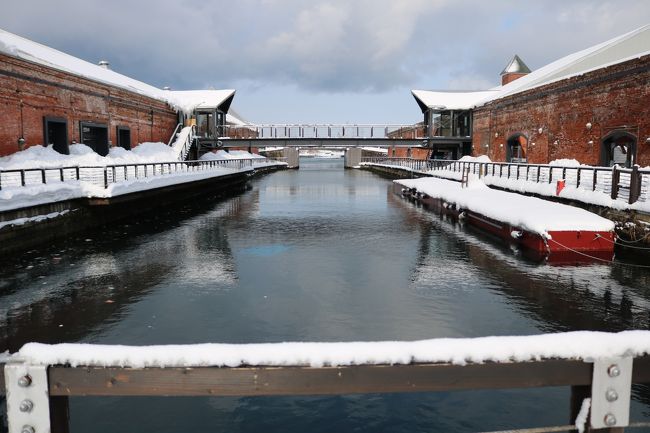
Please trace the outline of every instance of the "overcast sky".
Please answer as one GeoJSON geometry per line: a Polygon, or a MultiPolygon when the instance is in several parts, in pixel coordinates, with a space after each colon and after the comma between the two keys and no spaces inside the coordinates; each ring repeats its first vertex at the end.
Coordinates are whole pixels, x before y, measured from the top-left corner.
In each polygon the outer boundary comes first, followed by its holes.
{"type": "Polygon", "coordinates": [[[650,0],[534,0],[327,0],[173,0],[142,1],[134,0],[6,0],[0,15],[0,28],[53,47],[89,61],[108,60],[114,70],[158,87],[169,86],[177,90],[219,88],[235,88],[237,92],[233,107],[250,122],[393,123],[412,123],[420,120],[420,112],[410,93],[410,89],[483,89],[499,84],[499,73],[516,52],[533,70],[562,56],[606,40],[650,22],[650,0]]]}

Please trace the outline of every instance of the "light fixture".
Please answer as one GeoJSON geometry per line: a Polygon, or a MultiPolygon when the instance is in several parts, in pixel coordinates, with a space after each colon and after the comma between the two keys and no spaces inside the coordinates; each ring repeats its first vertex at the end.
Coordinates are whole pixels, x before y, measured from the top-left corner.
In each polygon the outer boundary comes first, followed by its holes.
{"type": "Polygon", "coordinates": [[[19,145],[20,150],[23,150],[26,142],[27,141],[23,138],[25,137],[20,137],[17,141],[18,147],[19,145]]]}
{"type": "Polygon", "coordinates": [[[503,143],[502,144],[501,142],[500,147],[503,148],[503,143]]]}
{"type": "Polygon", "coordinates": [[[538,130],[538,133],[541,134],[543,133],[543,129],[541,126],[538,130]]]}
{"type": "Polygon", "coordinates": [[[556,139],[553,143],[554,145],[558,145],[559,143],[558,139],[557,141],[556,139]]]}
{"type": "MultiPolygon", "coordinates": [[[[489,145],[487,144],[484,145],[485,148],[489,148],[489,145]]],[[[649,139],[647,140],[650,140],[650,136],[649,139]]]]}
{"type": "Polygon", "coordinates": [[[592,146],[593,144],[593,140],[589,140],[588,143],[588,145],[592,146]]]}
{"type": "Polygon", "coordinates": [[[495,137],[496,139],[499,135],[498,131],[497,133],[496,131],[494,135],[495,137]]]}
{"type": "Polygon", "coordinates": [[[533,142],[532,141],[531,146],[535,146],[535,142],[533,142]]]}
{"type": "Polygon", "coordinates": [[[646,143],[650,144],[650,137],[647,137],[646,142],[646,143]]]}
{"type": "Polygon", "coordinates": [[[593,123],[589,122],[585,125],[587,129],[587,130],[591,130],[592,126],[592,124],[593,123]]]}

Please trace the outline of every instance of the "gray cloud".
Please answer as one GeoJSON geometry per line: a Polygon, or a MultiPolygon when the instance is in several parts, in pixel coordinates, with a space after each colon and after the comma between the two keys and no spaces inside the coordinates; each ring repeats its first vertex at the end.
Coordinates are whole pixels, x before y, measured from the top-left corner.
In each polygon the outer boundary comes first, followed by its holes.
{"type": "Polygon", "coordinates": [[[86,0],[82,3],[71,0],[9,2],[0,17],[0,27],[91,61],[109,59],[116,70],[158,86],[170,85],[175,88],[236,87],[240,82],[252,86],[293,86],[302,90],[329,93],[352,92],[382,92],[411,87],[438,88],[478,88],[498,84],[498,73],[514,53],[518,53],[533,69],[562,56],[650,22],[650,4],[645,0],[582,0],[521,2],[513,0],[494,1],[464,0],[335,0],[321,1],[275,0],[204,1],[196,0],[142,2],[131,0],[86,0]]]}

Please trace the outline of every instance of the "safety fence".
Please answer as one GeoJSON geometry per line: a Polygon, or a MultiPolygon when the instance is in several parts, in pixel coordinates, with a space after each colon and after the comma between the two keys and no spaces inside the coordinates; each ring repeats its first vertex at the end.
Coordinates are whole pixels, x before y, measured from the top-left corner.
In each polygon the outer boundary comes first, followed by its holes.
{"type": "Polygon", "coordinates": [[[74,181],[79,181],[107,188],[113,184],[128,181],[137,181],[150,178],[199,172],[218,171],[238,171],[275,162],[270,160],[259,158],[253,159],[236,159],[160,162],[153,163],[119,164],[103,166],[75,166],[65,167],[0,170],[0,190],[11,187],[27,187],[57,184],[74,181]]]}
{"type": "Polygon", "coordinates": [[[463,173],[469,173],[481,177],[491,177],[510,181],[513,187],[519,182],[518,192],[523,189],[521,182],[530,182],[538,184],[551,184],[558,181],[562,181],[565,187],[574,187],[580,190],[602,193],[617,201],[628,204],[650,201],[650,169],[641,169],[637,166],[630,168],[622,168],[616,165],[612,167],[578,166],[556,166],[544,164],[528,164],[450,160],[418,160],[411,158],[390,158],[374,157],[362,159],[362,163],[366,163],[402,167],[415,171],[428,174],[445,173],[457,173],[459,180],[463,173]]]}

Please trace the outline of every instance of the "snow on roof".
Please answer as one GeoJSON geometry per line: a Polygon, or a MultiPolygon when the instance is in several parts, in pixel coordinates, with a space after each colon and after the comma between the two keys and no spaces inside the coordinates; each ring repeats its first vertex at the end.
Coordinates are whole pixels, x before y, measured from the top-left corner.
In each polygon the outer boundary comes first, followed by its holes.
{"type": "Polygon", "coordinates": [[[125,89],[125,90],[166,102],[176,109],[186,112],[191,112],[196,105],[204,104],[217,106],[233,94],[235,90],[186,91],[188,92],[176,91],[172,92],[161,89],[118,73],[114,71],[86,61],[52,48],[0,29],[0,52],[15,57],[76,75],[99,82],[125,89]]]}
{"type": "Polygon", "coordinates": [[[437,110],[466,110],[474,107],[481,102],[492,97],[499,92],[494,90],[478,91],[438,91],[412,90],[412,94],[421,105],[427,108],[437,110]]]}
{"type": "Polygon", "coordinates": [[[198,90],[176,91],[167,91],[167,100],[173,105],[177,107],[182,111],[189,114],[196,109],[214,110],[218,108],[234,95],[235,90],[230,89],[224,90],[198,90]]]}
{"type": "Polygon", "coordinates": [[[630,32],[572,54],[566,56],[536,70],[527,75],[500,87],[500,92],[492,99],[497,99],[557,81],[644,56],[650,54],[650,25],[646,25],[630,32]]]}
{"type": "Polygon", "coordinates": [[[136,346],[78,344],[65,343],[52,345],[37,343],[29,343],[23,346],[16,355],[8,355],[8,360],[14,357],[36,365],[57,365],[141,368],[145,367],[260,366],[309,366],[313,367],[332,366],[432,363],[449,363],[459,365],[470,363],[499,362],[520,362],[547,359],[574,359],[591,360],[601,358],[621,356],[639,356],[650,353],[650,331],[633,330],[614,333],[582,331],[541,335],[468,338],[444,338],[414,341],[354,342],[332,343],[271,343],[249,344],[215,344],[136,346]]]}
{"type": "Polygon", "coordinates": [[[412,92],[421,107],[428,108],[446,107],[438,109],[470,109],[501,98],[575,76],[644,56],[650,54],[650,25],[646,25],[630,32],[559,59],[503,86],[498,86],[489,90],[472,92],[452,92],[413,90],[412,92]]]}

